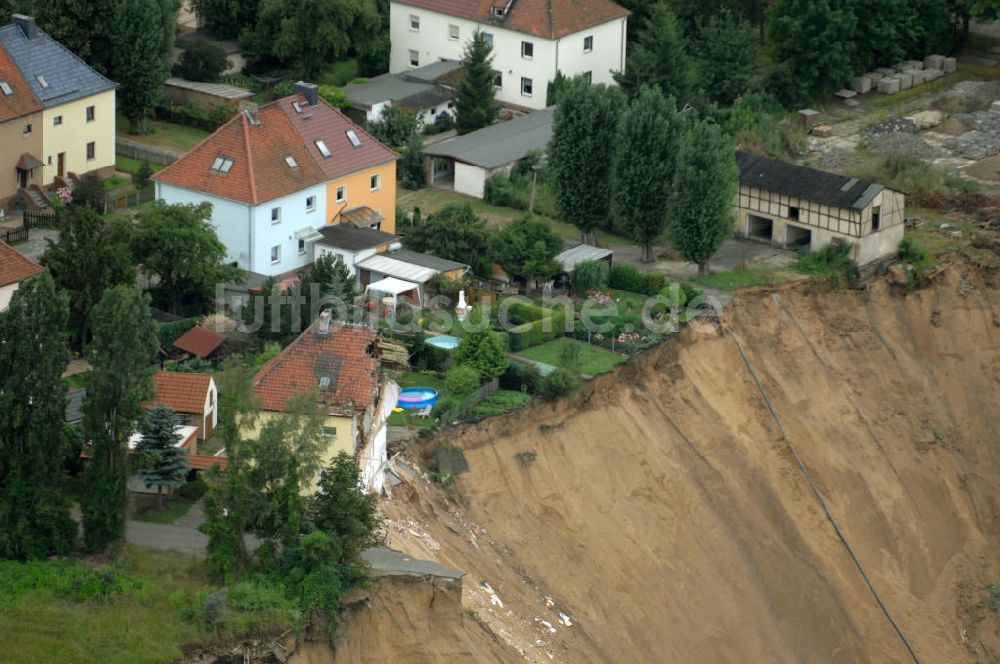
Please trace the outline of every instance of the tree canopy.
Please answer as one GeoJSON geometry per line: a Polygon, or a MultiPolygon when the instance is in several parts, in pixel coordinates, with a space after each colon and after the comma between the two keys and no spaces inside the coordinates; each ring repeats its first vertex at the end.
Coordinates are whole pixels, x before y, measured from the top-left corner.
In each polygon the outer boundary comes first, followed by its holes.
{"type": "Polygon", "coordinates": [[[553,259],[563,248],[562,238],[553,230],[548,223],[525,214],[516,220],[504,226],[494,235],[492,243],[492,252],[495,259],[510,276],[528,280],[547,280],[556,275],[562,267],[553,259]]]}
{"type": "Polygon", "coordinates": [[[189,469],[184,459],[184,452],[176,445],[182,438],[176,431],[182,419],[168,406],[160,404],[150,411],[140,426],[141,437],[136,445],[134,453],[141,461],[139,473],[147,487],[157,486],[158,500],[162,508],[163,488],[169,489],[182,484],[189,469]]]}
{"type": "Polygon", "coordinates": [[[548,148],[550,169],[557,210],[565,220],[580,229],[583,241],[596,245],[596,229],[607,223],[610,215],[611,183],[611,162],[610,155],[613,151],[619,116],[626,102],[624,95],[617,88],[589,84],[584,78],[575,78],[561,92],[561,102],[555,111],[552,134],[548,148]]]}
{"type": "Polygon", "coordinates": [[[114,77],[120,85],[117,96],[118,106],[127,119],[144,132],[146,127],[146,117],[150,114],[161,95],[161,87],[169,75],[168,59],[172,54],[171,50],[176,23],[176,5],[171,1],[173,12],[167,12],[165,4],[166,0],[118,0],[111,26],[112,45],[111,58],[114,77]]]}
{"type": "Polygon", "coordinates": [[[393,105],[384,108],[379,118],[368,124],[368,131],[378,140],[389,147],[397,147],[409,144],[421,130],[422,119],[414,112],[397,105],[393,105]]]}
{"type": "Polygon", "coordinates": [[[491,125],[496,119],[500,109],[494,101],[495,91],[495,73],[492,67],[492,45],[487,42],[483,33],[477,30],[470,41],[466,44],[462,60],[463,72],[456,89],[455,96],[456,127],[458,134],[464,134],[491,125]]]}
{"type": "Polygon", "coordinates": [[[491,233],[483,219],[477,216],[469,203],[451,203],[427,217],[407,231],[404,240],[405,247],[417,252],[431,253],[442,258],[475,265],[480,259],[489,255],[489,245],[491,233]]]}
{"type": "Polygon", "coordinates": [[[490,329],[467,332],[455,352],[454,362],[456,366],[467,365],[475,369],[479,379],[487,381],[500,376],[506,371],[508,364],[505,345],[502,339],[490,329]]]}
{"type": "Polygon", "coordinates": [[[701,29],[698,40],[693,44],[698,62],[699,79],[709,99],[723,105],[731,105],[740,96],[750,89],[761,67],[760,51],[757,32],[749,22],[728,11],[712,17],[701,29]]]}
{"type": "Polygon", "coordinates": [[[682,28],[675,15],[667,4],[661,3],[653,6],[650,16],[646,19],[636,42],[629,52],[625,70],[616,74],[615,79],[630,96],[636,95],[642,84],[659,87],[664,95],[673,96],[681,106],[694,100],[697,87],[697,75],[694,61],[689,54],[691,50],[682,28]]]}

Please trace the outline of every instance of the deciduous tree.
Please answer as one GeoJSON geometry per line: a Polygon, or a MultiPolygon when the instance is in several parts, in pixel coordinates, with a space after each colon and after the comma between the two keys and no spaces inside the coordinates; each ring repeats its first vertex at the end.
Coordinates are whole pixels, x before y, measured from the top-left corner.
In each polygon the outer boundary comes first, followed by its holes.
{"type": "Polygon", "coordinates": [[[0,314],[0,557],[23,559],[69,553],[77,527],[70,517],[63,464],[65,442],[63,427],[65,394],[60,377],[69,361],[65,332],[68,316],[67,296],[57,290],[50,275],[43,273],[22,283],[11,299],[8,309],[0,314]]]}
{"type": "Polygon", "coordinates": [[[124,536],[126,497],[126,482],[128,474],[127,442],[144,416],[142,402],[152,396],[153,361],[159,347],[149,309],[149,297],[134,286],[122,286],[108,289],[93,310],[94,339],[88,348],[88,359],[93,368],[89,378],[87,395],[84,401],[84,421],[91,448],[91,457],[84,475],[85,491],[81,503],[85,540],[88,550],[97,551],[119,543],[124,536]]]}
{"type": "Polygon", "coordinates": [[[258,0],[192,0],[192,7],[207,27],[220,37],[232,39],[238,38],[244,30],[253,26],[256,20],[258,0]]]}
{"type": "Polygon", "coordinates": [[[40,26],[55,40],[73,52],[99,72],[107,76],[112,76],[112,60],[113,46],[112,25],[118,0],[47,0],[33,3],[32,9],[40,26]]]}
{"type": "Polygon", "coordinates": [[[484,34],[477,30],[470,41],[466,44],[462,60],[463,68],[462,76],[457,86],[455,95],[456,129],[460,135],[494,124],[500,109],[494,101],[495,91],[495,73],[492,67],[492,45],[486,41],[484,34]]]}
{"type": "Polygon", "coordinates": [[[549,164],[557,209],[565,220],[580,229],[583,242],[596,243],[596,228],[606,224],[609,218],[611,193],[611,159],[620,113],[626,102],[624,95],[616,88],[590,84],[582,78],[575,78],[563,89],[561,102],[555,111],[552,137],[548,146],[549,164]]]}
{"type": "Polygon", "coordinates": [[[732,232],[734,226],[733,201],[738,187],[738,173],[732,144],[718,125],[705,120],[694,120],[682,133],[677,152],[676,167],[672,188],[669,215],[669,228],[672,244],[685,259],[698,265],[700,274],[707,274],[709,260],[732,232]]]}
{"type": "Polygon", "coordinates": [[[158,496],[158,506],[162,509],[164,491],[182,484],[189,469],[185,461],[183,452],[177,445],[182,437],[176,432],[181,420],[170,407],[161,404],[152,409],[140,426],[141,437],[136,446],[135,453],[141,461],[139,472],[147,488],[155,485],[158,496]]]}
{"type": "Polygon", "coordinates": [[[455,363],[461,365],[468,365],[476,370],[481,380],[488,381],[500,376],[506,371],[508,364],[504,343],[498,334],[489,329],[467,332],[455,352],[455,363]]]}
{"type": "Polygon", "coordinates": [[[622,116],[615,145],[613,168],[612,209],[616,228],[641,245],[643,262],[653,262],[652,242],[663,232],[666,222],[677,141],[677,123],[675,101],[671,98],[665,99],[658,89],[643,86],[629,108],[622,116]]]}
{"type": "Polygon", "coordinates": [[[699,79],[708,97],[717,103],[728,106],[749,89],[761,66],[757,32],[751,24],[728,11],[724,11],[720,15],[712,17],[702,28],[698,39],[694,45],[698,61],[699,79]]]}
{"type": "Polygon", "coordinates": [[[165,13],[163,0],[117,0],[111,30],[113,40],[112,65],[115,78],[120,85],[117,96],[119,108],[125,116],[142,133],[146,133],[146,119],[160,98],[162,85],[169,75],[167,56],[165,52],[164,19],[165,13]]]}
{"type": "Polygon", "coordinates": [[[420,117],[414,112],[397,105],[385,107],[379,118],[369,123],[368,130],[377,140],[390,147],[399,147],[407,144],[420,132],[422,123],[420,117]]]}
{"type": "Polygon", "coordinates": [[[547,222],[525,215],[506,225],[493,237],[492,252],[495,259],[511,276],[528,280],[544,281],[556,275],[562,267],[553,259],[563,248],[562,239],[547,222]]]}
{"type": "Polygon", "coordinates": [[[405,235],[404,242],[406,248],[419,252],[430,253],[439,257],[474,265],[484,257],[489,256],[489,244],[492,233],[487,227],[485,221],[476,214],[468,203],[451,203],[414,225],[405,235]]]}
{"type": "Polygon", "coordinates": [[[205,40],[200,40],[191,44],[183,51],[177,66],[177,74],[182,78],[193,81],[212,82],[218,81],[220,75],[226,70],[229,65],[225,50],[216,43],[205,40]]]}

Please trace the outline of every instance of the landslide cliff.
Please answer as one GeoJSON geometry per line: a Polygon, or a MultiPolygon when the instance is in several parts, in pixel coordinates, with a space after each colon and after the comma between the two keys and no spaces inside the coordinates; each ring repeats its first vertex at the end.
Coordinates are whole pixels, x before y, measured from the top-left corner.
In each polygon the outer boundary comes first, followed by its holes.
{"type": "MultiPolygon", "coordinates": [[[[972,663],[1000,652],[995,614],[986,604],[985,585],[1000,582],[1000,287],[998,273],[960,260],[915,292],[877,280],[862,291],[835,291],[814,283],[739,294],[726,311],[722,331],[686,331],[637,361],[591,383],[574,400],[538,405],[450,434],[446,443],[462,446],[471,467],[445,495],[424,478],[398,488],[384,506],[390,520],[390,546],[466,570],[464,604],[508,649],[478,656],[475,661],[656,662],[972,663]],[[570,628],[558,623],[559,612],[572,620],[570,628]]],[[[366,623],[372,639],[409,627],[386,612],[380,624],[366,623]]]]}

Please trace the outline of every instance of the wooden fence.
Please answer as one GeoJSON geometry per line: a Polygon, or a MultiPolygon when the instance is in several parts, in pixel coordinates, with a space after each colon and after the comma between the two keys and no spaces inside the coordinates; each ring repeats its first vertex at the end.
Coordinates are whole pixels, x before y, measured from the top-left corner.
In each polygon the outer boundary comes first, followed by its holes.
{"type": "Polygon", "coordinates": [[[8,244],[12,244],[25,241],[28,239],[28,228],[24,226],[20,226],[22,227],[3,230],[0,230],[0,240],[8,244]]]}
{"type": "Polygon", "coordinates": [[[135,190],[113,196],[111,195],[107,196],[105,204],[105,211],[109,212],[122,209],[135,207],[142,203],[151,201],[155,199],[155,188],[152,186],[148,186],[142,190],[135,190]]]}

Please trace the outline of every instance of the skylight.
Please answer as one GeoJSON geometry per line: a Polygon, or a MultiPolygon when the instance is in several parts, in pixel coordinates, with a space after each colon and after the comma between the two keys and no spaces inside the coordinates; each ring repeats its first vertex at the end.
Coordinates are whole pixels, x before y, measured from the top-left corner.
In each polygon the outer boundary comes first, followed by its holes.
{"type": "Polygon", "coordinates": [[[296,101],[295,100],[292,104],[293,108],[297,113],[301,114],[302,112],[302,107],[300,102],[296,101]]]}
{"type": "Polygon", "coordinates": [[[320,388],[329,388],[331,383],[331,378],[328,376],[321,376],[319,382],[320,388]]]}
{"type": "Polygon", "coordinates": [[[225,174],[229,173],[234,163],[233,159],[222,155],[218,155],[212,165],[211,170],[225,174]]]}
{"type": "Polygon", "coordinates": [[[356,148],[361,147],[362,144],[360,139],[356,133],[353,129],[347,129],[346,132],[348,138],[352,144],[356,148]]]}
{"type": "Polygon", "coordinates": [[[4,80],[0,80],[0,91],[2,91],[5,96],[9,96],[13,94],[12,89],[8,81],[4,80]]]}
{"type": "Polygon", "coordinates": [[[45,78],[42,74],[37,74],[36,79],[38,82],[43,88],[47,88],[48,84],[45,78]]]}
{"type": "Polygon", "coordinates": [[[297,168],[298,164],[292,155],[286,155],[285,160],[286,164],[291,168],[297,168]]]}
{"type": "Polygon", "coordinates": [[[331,156],[331,153],[325,142],[321,139],[317,139],[315,142],[316,146],[324,158],[327,158],[331,156]]]}

